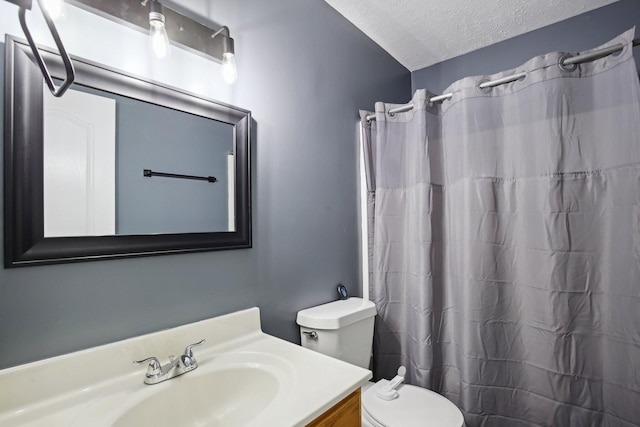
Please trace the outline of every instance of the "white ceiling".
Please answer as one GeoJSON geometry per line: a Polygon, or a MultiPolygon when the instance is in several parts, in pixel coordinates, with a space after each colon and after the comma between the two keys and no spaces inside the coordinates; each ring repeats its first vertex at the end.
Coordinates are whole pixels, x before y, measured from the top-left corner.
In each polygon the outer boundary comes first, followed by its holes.
{"type": "Polygon", "coordinates": [[[414,71],[434,64],[571,17],[619,0],[324,0],[411,71],[414,71]]]}

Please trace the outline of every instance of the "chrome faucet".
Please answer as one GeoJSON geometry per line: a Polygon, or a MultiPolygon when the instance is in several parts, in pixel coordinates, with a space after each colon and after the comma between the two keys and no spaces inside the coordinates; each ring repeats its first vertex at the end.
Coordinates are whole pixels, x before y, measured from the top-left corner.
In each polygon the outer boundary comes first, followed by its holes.
{"type": "Polygon", "coordinates": [[[156,357],[152,357],[132,362],[135,364],[149,363],[145,376],[144,382],[150,385],[159,383],[193,370],[197,368],[197,362],[191,348],[202,344],[206,341],[204,339],[196,343],[188,345],[185,350],[183,355],[177,358],[173,356],[169,356],[170,361],[166,365],[161,365],[159,361],[156,357]]]}

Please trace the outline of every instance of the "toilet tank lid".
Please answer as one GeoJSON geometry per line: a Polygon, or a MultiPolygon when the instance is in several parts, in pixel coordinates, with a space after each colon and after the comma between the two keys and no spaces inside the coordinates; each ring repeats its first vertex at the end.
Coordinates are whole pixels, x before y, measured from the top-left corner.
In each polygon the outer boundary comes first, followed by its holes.
{"type": "Polygon", "coordinates": [[[376,309],[373,302],[354,297],[343,300],[339,300],[302,310],[297,313],[297,321],[298,325],[309,328],[324,329],[337,329],[349,325],[358,321],[376,316],[376,309]]]}

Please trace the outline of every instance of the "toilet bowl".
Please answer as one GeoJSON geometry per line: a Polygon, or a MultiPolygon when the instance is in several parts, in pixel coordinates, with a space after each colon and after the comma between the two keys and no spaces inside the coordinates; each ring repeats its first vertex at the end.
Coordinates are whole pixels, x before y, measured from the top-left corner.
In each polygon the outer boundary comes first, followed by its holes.
{"type": "Polygon", "coordinates": [[[423,388],[405,384],[398,387],[398,398],[390,401],[380,399],[376,393],[376,388],[385,386],[389,381],[384,379],[374,383],[369,383],[362,388],[362,427],[369,427],[461,427],[465,425],[462,413],[454,404],[444,397],[432,391],[423,388]]]}
{"type": "MultiPolygon", "coordinates": [[[[376,311],[374,303],[358,298],[345,299],[298,311],[297,322],[300,328],[302,346],[359,366],[368,370],[373,336],[373,327],[376,311]]],[[[396,387],[397,397],[384,399],[380,397],[389,386],[389,380],[383,379],[375,383],[370,382],[362,387],[362,426],[370,427],[464,427],[463,415],[455,405],[444,397],[432,391],[404,383],[396,387]]]]}

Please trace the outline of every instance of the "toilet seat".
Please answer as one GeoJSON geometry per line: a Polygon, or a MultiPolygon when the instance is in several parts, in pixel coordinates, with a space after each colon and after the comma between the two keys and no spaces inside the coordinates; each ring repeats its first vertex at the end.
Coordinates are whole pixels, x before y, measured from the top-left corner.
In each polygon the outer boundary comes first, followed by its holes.
{"type": "Polygon", "coordinates": [[[375,427],[464,427],[464,420],[461,412],[454,404],[444,397],[432,391],[423,388],[405,384],[398,387],[399,398],[389,401],[381,400],[376,394],[376,388],[387,385],[389,380],[383,379],[364,390],[362,396],[362,405],[363,417],[375,427]]]}

